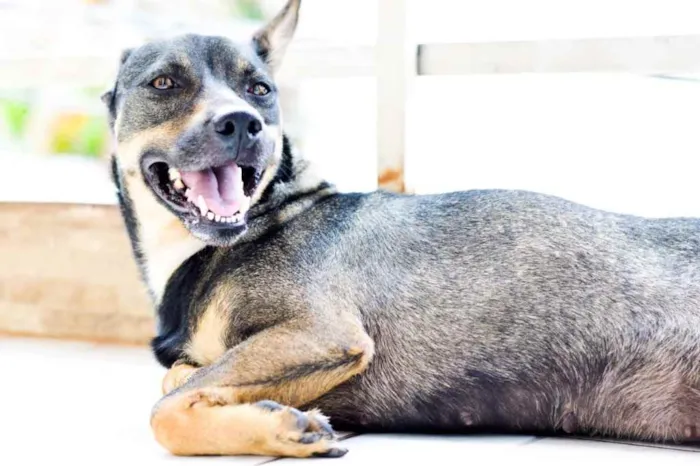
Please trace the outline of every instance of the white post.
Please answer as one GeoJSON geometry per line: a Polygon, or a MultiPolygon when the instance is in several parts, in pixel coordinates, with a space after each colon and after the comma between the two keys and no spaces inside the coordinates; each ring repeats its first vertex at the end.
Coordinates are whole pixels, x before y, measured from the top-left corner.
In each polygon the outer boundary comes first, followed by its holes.
{"type": "Polygon", "coordinates": [[[407,37],[407,9],[409,0],[378,0],[378,21],[377,42],[375,52],[375,66],[377,77],[377,93],[378,183],[380,188],[400,192],[405,191],[404,166],[404,159],[406,139],[406,108],[412,82],[416,72],[417,48],[407,37]]]}

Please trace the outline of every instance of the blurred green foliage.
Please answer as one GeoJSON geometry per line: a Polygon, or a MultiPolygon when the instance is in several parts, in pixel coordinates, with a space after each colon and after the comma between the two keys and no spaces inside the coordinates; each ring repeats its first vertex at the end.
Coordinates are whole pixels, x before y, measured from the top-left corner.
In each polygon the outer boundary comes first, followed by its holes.
{"type": "Polygon", "coordinates": [[[104,117],[98,116],[92,116],[85,114],[64,114],[59,117],[51,133],[50,146],[50,150],[56,154],[79,154],[92,157],[98,157],[104,154],[108,140],[108,135],[106,131],[107,124],[104,117]]]}
{"type": "Polygon", "coordinates": [[[30,105],[24,101],[12,99],[0,99],[0,107],[2,112],[2,116],[6,123],[11,137],[17,139],[21,139],[26,129],[30,113],[30,105]]]}
{"type": "Polygon", "coordinates": [[[263,12],[257,0],[238,0],[231,3],[232,11],[232,15],[252,20],[261,21],[265,19],[263,12]]]}

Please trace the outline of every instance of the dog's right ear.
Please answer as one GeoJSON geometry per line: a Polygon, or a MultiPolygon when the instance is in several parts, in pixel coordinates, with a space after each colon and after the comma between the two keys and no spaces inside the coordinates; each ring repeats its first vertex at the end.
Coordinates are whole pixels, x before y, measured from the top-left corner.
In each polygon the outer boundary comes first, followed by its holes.
{"type": "Polygon", "coordinates": [[[274,73],[280,66],[282,59],[296,29],[298,19],[301,0],[289,0],[284,8],[264,27],[253,36],[253,43],[257,53],[268,65],[274,73]]]}
{"type": "MultiPolygon", "coordinates": [[[[117,78],[115,78],[114,84],[105,92],[100,97],[102,101],[107,107],[109,112],[110,120],[110,126],[112,125],[116,116],[116,104],[115,100],[116,94],[117,78]]],[[[131,53],[132,53],[133,49],[125,49],[121,54],[119,64],[119,69],[126,62],[131,53]]]]}

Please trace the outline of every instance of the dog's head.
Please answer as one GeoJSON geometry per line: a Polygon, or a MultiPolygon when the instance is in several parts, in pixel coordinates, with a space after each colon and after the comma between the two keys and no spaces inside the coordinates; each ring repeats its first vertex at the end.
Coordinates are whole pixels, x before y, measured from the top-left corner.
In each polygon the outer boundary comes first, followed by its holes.
{"type": "Polygon", "coordinates": [[[181,221],[194,236],[209,244],[228,245],[246,231],[246,212],[259,198],[279,167],[283,143],[280,108],[273,76],[296,27],[300,0],[290,0],[284,9],[247,44],[238,44],[224,38],[192,35],[151,43],[123,53],[115,86],[102,97],[109,109],[110,121],[116,140],[116,160],[119,172],[143,184],[156,200],[181,221]]]}

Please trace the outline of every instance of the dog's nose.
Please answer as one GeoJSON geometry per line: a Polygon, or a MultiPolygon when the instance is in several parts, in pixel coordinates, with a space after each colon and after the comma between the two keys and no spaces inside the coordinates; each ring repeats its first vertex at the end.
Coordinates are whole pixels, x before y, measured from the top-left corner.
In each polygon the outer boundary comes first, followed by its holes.
{"type": "Polygon", "coordinates": [[[238,111],[221,115],[213,121],[215,131],[223,137],[240,139],[240,143],[245,147],[258,139],[262,130],[262,123],[259,118],[252,114],[244,111],[238,111]]]}

